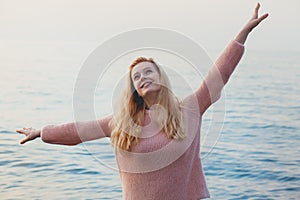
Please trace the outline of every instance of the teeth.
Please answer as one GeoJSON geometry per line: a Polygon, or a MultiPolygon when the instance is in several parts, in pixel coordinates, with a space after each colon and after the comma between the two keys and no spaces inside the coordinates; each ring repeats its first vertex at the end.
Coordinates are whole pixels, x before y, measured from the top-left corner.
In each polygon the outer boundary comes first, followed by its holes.
{"type": "Polygon", "coordinates": [[[149,86],[151,83],[149,82],[147,83],[145,83],[144,86],[145,87],[149,86]]]}
{"type": "Polygon", "coordinates": [[[143,88],[148,86],[152,83],[151,82],[147,82],[143,84],[142,83],[141,88],[143,88]]]}

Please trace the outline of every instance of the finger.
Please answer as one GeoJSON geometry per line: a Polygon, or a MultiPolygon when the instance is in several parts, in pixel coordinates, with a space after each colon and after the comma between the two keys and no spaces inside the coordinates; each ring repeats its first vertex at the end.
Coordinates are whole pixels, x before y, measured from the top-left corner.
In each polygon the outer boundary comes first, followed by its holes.
{"type": "Polygon", "coordinates": [[[258,2],[254,10],[253,17],[254,18],[256,18],[254,19],[258,18],[258,11],[260,7],[260,5],[258,2]]]}
{"type": "Polygon", "coordinates": [[[268,17],[269,14],[267,13],[263,15],[258,19],[260,23],[262,21],[264,20],[264,19],[268,17]]]}
{"type": "Polygon", "coordinates": [[[27,130],[20,129],[15,131],[18,132],[20,134],[26,135],[26,136],[30,134],[31,133],[27,130]]]}
{"type": "Polygon", "coordinates": [[[30,140],[32,140],[28,137],[24,138],[23,140],[21,140],[20,144],[24,144],[30,140]]]}
{"type": "Polygon", "coordinates": [[[24,127],[25,128],[19,129],[17,129],[16,132],[20,133],[26,131],[28,129],[24,127]]]}
{"type": "Polygon", "coordinates": [[[15,131],[21,134],[23,134],[23,130],[22,129],[18,129],[15,131]]]}

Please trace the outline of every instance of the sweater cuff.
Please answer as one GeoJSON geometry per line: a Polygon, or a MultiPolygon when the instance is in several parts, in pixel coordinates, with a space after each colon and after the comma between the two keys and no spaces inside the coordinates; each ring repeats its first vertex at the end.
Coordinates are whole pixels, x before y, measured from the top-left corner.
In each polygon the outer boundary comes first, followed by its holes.
{"type": "Polygon", "coordinates": [[[231,40],[240,46],[244,47],[244,44],[241,43],[235,40],[231,40]]]}

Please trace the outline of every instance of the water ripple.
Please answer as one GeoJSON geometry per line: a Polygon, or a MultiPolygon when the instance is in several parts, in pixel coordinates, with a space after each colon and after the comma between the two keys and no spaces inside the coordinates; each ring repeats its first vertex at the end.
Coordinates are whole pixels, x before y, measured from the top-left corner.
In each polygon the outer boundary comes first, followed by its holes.
{"type": "MultiPolygon", "coordinates": [[[[226,117],[221,135],[215,147],[202,145],[202,155],[206,155],[209,149],[214,149],[203,160],[203,166],[209,190],[213,199],[248,199],[255,200],[300,199],[300,161],[299,157],[300,149],[300,108],[299,104],[300,94],[298,80],[300,76],[298,55],[282,54],[260,54],[256,53],[244,62],[229,84],[226,90],[226,117]]],[[[0,127],[1,138],[0,143],[0,199],[117,199],[121,199],[122,189],[118,173],[103,165],[112,163],[116,165],[114,156],[111,150],[109,141],[100,140],[72,147],[44,144],[39,140],[23,145],[17,144],[21,138],[14,130],[21,127],[25,124],[35,127],[39,127],[49,122],[62,122],[73,117],[64,111],[70,108],[72,94],[65,91],[72,91],[73,85],[71,77],[77,78],[75,73],[62,60],[54,62],[47,62],[38,61],[31,66],[27,62],[27,67],[23,67],[24,63],[20,61],[16,66],[23,66],[14,71],[15,76],[23,77],[23,73],[27,74],[25,80],[5,85],[1,99],[0,110],[4,118],[0,127]],[[48,65],[41,71],[36,70],[43,63],[48,65]],[[66,87],[61,88],[55,83],[65,83],[66,87]],[[40,79],[39,84],[32,84],[37,77],[40,79]]],[[[106,97],[109,96],[110,89],[106,89],[99,92],[99,110],[107,109],[105,105],[110,105],[106,97]]],[[[211,119],[204,116],[203,123],[210,124],[211,119]]],[[[192,80],[194,74],[186,70],[192,80]]]]}

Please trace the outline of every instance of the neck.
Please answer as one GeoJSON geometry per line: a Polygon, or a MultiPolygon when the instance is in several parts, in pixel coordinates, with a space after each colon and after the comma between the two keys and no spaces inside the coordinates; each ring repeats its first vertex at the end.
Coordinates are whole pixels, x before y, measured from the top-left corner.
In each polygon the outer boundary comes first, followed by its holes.
{"type": "Polygon", "coordinates": [[[148,109],[152,106],[157,103],[157,101],[158,97],[157,99],[158,94],[156,93],[157,94],[153,94],[149,95],[151,94],[144,96],[146,97],[143,97],[146,108],[148,108],[148,109]]]}

